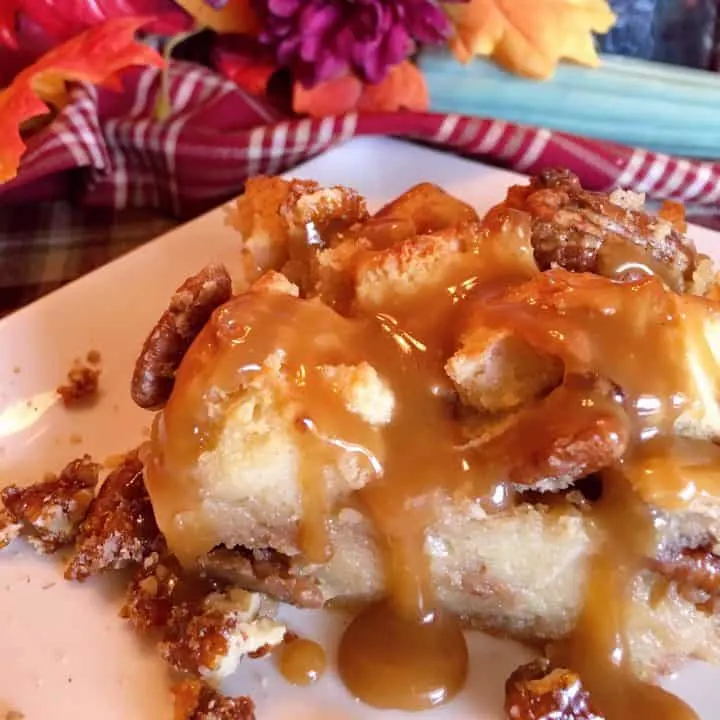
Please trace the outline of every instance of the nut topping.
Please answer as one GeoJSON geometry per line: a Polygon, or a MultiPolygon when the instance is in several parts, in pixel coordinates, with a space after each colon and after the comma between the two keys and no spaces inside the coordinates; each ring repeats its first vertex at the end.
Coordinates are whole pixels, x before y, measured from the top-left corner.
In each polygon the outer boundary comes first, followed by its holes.
{"type": "Polygon", "coordinates": [[[131,385],[132,399],[143,409],[160,410],[170,396],[174,383],[175,373],[191,343],[209,319],[215,309],[229,300],[232,294],[232,281],[225,266],[212,264],[207,266],[196,275],[189,278],[181,285],[172,297],[169,306],[149,335],[136,362],[131,385]]]}
{"type": "Polygon", "coordinates": [[[568,669],[556,667],[547,658],[539,658],[532,662],[517,668],[506,681],[505,692],[505,709],[507,720],[604,720],[604,716],[598,713],[593,706],[591,699],[579,676],[568,669]]]}

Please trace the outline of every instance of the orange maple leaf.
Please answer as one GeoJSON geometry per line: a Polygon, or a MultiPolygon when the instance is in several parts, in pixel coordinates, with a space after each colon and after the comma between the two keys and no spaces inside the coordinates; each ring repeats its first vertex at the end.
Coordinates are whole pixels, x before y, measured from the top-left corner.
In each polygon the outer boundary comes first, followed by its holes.
{"type": "Polygon", "coordinates": [[[428,91],[424,76],[418,68],[408,60],[392,68],[383,81],[374,85],[364,84],[355,76],[347,75],[324,82],[310,89],[306,89],[299,83],[295,83],[293,95],[293,108],[296,113],[319,117],[330,115],[340,115],[353,110],[364,112],[391,112],[403,109],[422,111],[427,109],[429,102],[428,91]]]}
{"type": "Polygon", "coordinates": [[[590,66],[597,66],[598,59],[593,40],[593,33],[606,33],[614,24],[616,19],[606,0],[470,0],[470,2],[446,4],[445,9],[455,26],[455,35],[451,41],[451,47],[461,61],[466,62],[474,55],[489,56],[508,69],[519,74],[539,79],[550,77],[561,58],[590,66]]]}
{"type": "Polygon", "coordinates": [[[198,25],[209,28],[219,33],[234,33],[250,35],[255,35],[259,29],[258,20],[249,0],[230,0],[220,9],[213,8],[204,0],[175,0],[177,4],[193,17],[198,25]]]}
{"type": "Polygon", "coordinates": [[[66,81],[84,81],[115,89],[122,88],[115,73],[130,66],[139,65],[163,66],[163,59],[157,52],[135,40],[135,32],[153,18],[143,17],[124,17],[110,20],[94,27],[53,49],[19,74],[10,85],[0,93],[0,184],[15,177],[25,148],[20,132],[21,126],[29,120],[50,113],[49,104],[59,108],[66,101],[66,81]]]}

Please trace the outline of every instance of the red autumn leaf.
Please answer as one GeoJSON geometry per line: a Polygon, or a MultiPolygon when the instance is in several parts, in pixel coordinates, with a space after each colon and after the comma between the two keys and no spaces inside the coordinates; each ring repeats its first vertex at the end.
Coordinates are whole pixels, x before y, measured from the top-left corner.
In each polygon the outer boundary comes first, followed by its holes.
{"type": "Polygon", "coordinates": [[[0,42],[13,47],[17,46],[17,24],[20,20],[20,35],[22,40],[22,21],[30,21],[39,25],[54,45],[74,37],[89,28],[115,18],[147,16],[150,20],[147,27],[148,31],[169,35],[188,30],[192,24],[192,19],[171,0],[0,0],[0,42]]]}
{"type": "Polygon", "coordinates": [[[17,75],[11,85],[0,93],[0,183],[15,177],[25,146],[20,134],[20,127],[29,120],[49,113],[49,108],[45,101],[55,104],[64,102],[66,81],[83,81],[117,88],[116,73],[130,66],[139,65],[163,66],[163,60],[153,49],[134,40],[136,31],[147,24],[148,17],[128,17],[111,20],[91,29],[55,48],[17,75]]]}
{"type": "Polygon", "coordinates": [[[365,85],[357,107],[358,111],[371,112],[391,112],[403,109],[415,111],[426,111],[429,105],[429,96],[426,81],[421,71],[408,60],[393,67],[383,81],[375,85],[365,85]]]}
{"type": "Polygon", "coordinates": [[[312,88],[308,89],[298,82],[294,83],[293,96],[293,110],[299,114],[307,114],[317,118],[329,115],[341,115],[355,109],[362,95],[364,85],[356,76],[347,75],[318,84],[312,88]]]}
{"type": "Polygon", "coordinates": [[[213,66],[219,72],[240,87],[250,93],[256,95],[262,95],[266,93],[269,81],[278,68],[270,53],[253,38],[242,35],[231,35],[217,38],[212,55],[213,66]]]}
{"type": "Polygon", "coordinates": [[[428,108],[429,100],[427,87],[424,76],[412,63],[406,61],[392,68],[384,80],[376,85],[364,84],[356,77],[348,75],[319,84],[310,89],[306,89],[299,83],[295,83],[293,97],[293,110],[297,113],[320,117],[327,115],[338,115],[355,110],[362,112],[392,112],[404,109],[422,112],[428,108]]]}
{"type": "Polygon", "coordinates": [[[18,48],[15,29],[16,21],[16,10],[13,6],[13,0],[7,0],[7,3],[0,3],[0,43],[13,48],[18,48]]]}

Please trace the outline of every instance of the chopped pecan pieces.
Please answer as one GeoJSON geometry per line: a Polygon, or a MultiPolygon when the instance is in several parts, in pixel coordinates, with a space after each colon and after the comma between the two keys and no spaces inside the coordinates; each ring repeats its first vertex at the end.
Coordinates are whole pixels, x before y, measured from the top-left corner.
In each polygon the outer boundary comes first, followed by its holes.
{"type": "Polygon", "coordinates": [[[1,549],[7,546],[21,534],[22,524],[17,522],[13,516],[8,512],[4,508],[0,507],[0,549],[1,549]]]}
{"type": "Polygon", "coordinates": [[[243,656],[260,657],[284,641],[287,628],[269,617],[259,615],[264,608],[262,596],[234,588],[228,588],[220,581],[197,574],[185,572],[173,556],[162,556],[156,552],[146,558],[130,586],[121,614],[141,633],[160,638],[159,650],[162,656],[175,670],[216,680],[220,680],[233,672],[243,656]]]}
{"type": "Polygon", "coordinates": [[[605,720],[604,716],[594,708],[591,699],[580,678],[577,674],[567,669],[554,666],[549,659],[540,658],[515,670],[506,681],[505,690],[505,709],[507,720],[605,720]]]}
{"type": "Polygon", "coordinates": [[[101,487],[79,531],[74,555],[65,572],[66,579],[80,580],[109,569],[120,569],[132,563],[139,563],[152,552],[162,545],[163,541],[155,520],[150,500],[144,483],[142,462],[135,451],[128,454],[121,465],[110,474],[101,487]]]}
{"type": "MultiPolygon", "coordinates": [[[[22,528],[12,527],[18,524],[28,531],[29,541],[39,552],[52,553],[73,542],[92,502],[99,475],[100,465],[92,462],[88,455],[68,463],[58,476],[50,476],[42,482],[25,487],[9,486],[2,490],[0,497],[12,522],[6,524],[5,532],[10,538],[22,528]]],[[[0,537],[4,534],[0,528],[0,537]]]]}
{"type": "Polygon", "coordinates": [[[542,271],[557,265],[572,271],[614,275],[619,266],[627,266],[628,279],[636,279],[634,274],[641,265],[655,264],[654,268],[674,290],[684,291],[690,282],[700,259],[692,242],[677,231],[671,222],[648,214],[642,210],[643,198],[627,193],[615,193],[611,196],[584,190],[576,176],[565,170],[546,170],[533,179],[529,186],[512,188],[508,193],[507,206],[529,212],[533,218],[532,242],[536,260],[542,271]],[[613,273],[607,272],[611,265],[613,273]]]}
{"type": "Polygon", "coordinates": [[[152,552],[142,563],[128,589],[125,605],[121,612],[121,616],[128,620],[142,635],[164,630],[170,619],[174,601],[174,594],[183,574],[175,557],[163,557],[157,552],[152,552]]]}
{"type": "Polygon", "coordinates": [[[57,392],[60,396],[65,407],[69,408],[85,404],[93,400],[98,395],[100,369],[96,367],[91,367],[77,362],[70,370],[67,377],[68,381],[66,385],[62,385],[57,388],[57,392]]]}
{"type": "Polygon", "coordinates": [[[180,286],[172,297],[169,306],[147,338],[136,363],[131,385],[132,398],[140,407],[153,410],[161,409],[171,394],[177,368],[192,342],[207,322],[215,309],[229,300],[232,294],[232,281],[225,266],[212,264],[207,266],[196,275],[189,278],[180,286]]]}
{"type": "Polygon", "coordinates": [[[225,592],[211,593],[201,602],[180,602],[172,608],[164,639],[160,646],[162,656],[174,669],[216,679],[221,679],[234,672],[243,655],[256,653],[267,646],[273,647],[283,643],[286,627],[268,617],[258,617],[262,598],[257,594],[237,589],[231,589],[225,592]]]}
{"type": "Polygon", "coordinates": [[[222,695],[208,684],[199,680],[191,679],[185,679],[173,687],[173,693],[175,697],[175,720],[255,720],[254,702],[248,697],[228,697],[222,695]]]}
{"type": "Polygon", "coordinates": [[[708,546],[701,547],[669,550],[664,552],[657,558],[650,562],[651,568],[669,580],[677,583],[679,590],[686,590],[691,591],[700,590],[712,597],[720,596],[720,557],[714,554],[708,546]]]}

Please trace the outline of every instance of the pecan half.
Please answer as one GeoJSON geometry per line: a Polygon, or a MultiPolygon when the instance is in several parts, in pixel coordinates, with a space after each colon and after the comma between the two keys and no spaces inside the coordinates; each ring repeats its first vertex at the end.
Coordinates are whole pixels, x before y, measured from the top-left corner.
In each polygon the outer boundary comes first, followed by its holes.
{"type": "Polygon", "coordinates": [[[595,709],[589,694],[578,675],[570,670],[554,666],[547,658],[540,658],[515,670],[506,681],[505,690],[505,709],[507,720],[604,720],[604,716],[595,709]]]}
{"type": "Polygon", "coordinates": [[[586,191],[581,187],[578,177],[566,170],[547,170],[534,177],[529,186],[512,188],[506,201],[507,206],[528,212],[533,218],[532,242],[536,260],[542,271],[557,265],[572,271],[609,275],[611,265],[615,276],[618,265],[627,266],[622,279],[636,279],[637,273],[648,274],[639,267],[646,264],[643,260],[675,290],[684,291],[691,280],[700,259],[693,244],[668,221],[642,211],[642,196],[617,191],[611,195],[586,191]],[[620,263],[617,258],[629,260],[620,263]]]}
{"type": "Polygon", "coordinates": [[[670,550],[664,552],[657,558],[650,561],[651,568],[671,581],[676,582],[681,590],[685,589],[700,590],[713,597],[720,596],[720,557],[714,554],[708,546],[670,550]]]}
{"type": "Polygon", "coordinates": [[[171,394],[177,369],[192,342],[207,322],[215,309],[229,300],[232,295],[232,282],[226,267],[211,263],[197,274],[187,279],[175,292],[168,307],[147,338],[136,362],[131,384],[131,395],[136,404],[145,409],[157,410],[162,408],[171,394]]]}

